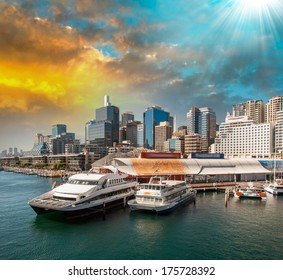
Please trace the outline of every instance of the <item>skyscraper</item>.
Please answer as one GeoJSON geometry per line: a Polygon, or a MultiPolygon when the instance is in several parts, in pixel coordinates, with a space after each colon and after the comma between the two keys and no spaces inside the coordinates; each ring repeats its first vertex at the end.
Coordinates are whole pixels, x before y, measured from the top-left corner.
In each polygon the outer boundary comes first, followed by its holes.
{"type": "Polygon", "coordinates": [[[52,136],[53,138],[58,137],[63,133],[66,133],[67,129],[67,126],[64,124],[56,124],[52,126],[52,136]]]}
{"type": "Polygon", "coordinates": [[[131,112],[125,112],[127,113],[123,113],[122,116],[122,121],[121,125],[123,126],[127,126],[125,125],[130,121],[134,121],[134,114],[131,112]]]}
{"type": "Polygon", "coordinates": [[[144,147],[150,149],[154,149],[155,145],[155,126],[159,125],[160,123],[165,121],[169,122],[170,120],[170,114],[162,109],[161,107],[157,106],[152,106],[154,107],[147,108],[143,114],[144,134],[144,147]]]}
{"type": "Polygon", "coordinates": [[[137,127],[137,146],[139,147],[143,147],[144,143],[144,125],[142,124],[138,124],[137,127]]]}
{"type": "Polygon", "coordinates": [[[201,134],[201,113],[199,109],[200,108],[192,107],[187,114],[187,134],[192,134],[196,133],[201,134]]]}
{"type": "Polygon", "coordinates": [[[203,152],[208,152],[208,149],[210,145],[214,143],[214,140],[216,136],[216,115],[214,111],[210,108],[206,107],[200,108],[192,107],[188,113],[187,114],[187,131],[188,135],[195,134],[200,134],[201,136],[201,148],[203,152]]]}
{"type": "Polygon", "coordinates": [[[95,132],[94,131],[96,122],[95,120],[92,120],[88,121],[85,125],[85,143],[88,144],[95,139],[94,134],[95,132]]]}
{"type": "Polygon", "coordinates": [[[115,106],[111,105],[110,101],[108,96],[104,96],[104,107],[96,109],[96,120],[91,121],[86,124],[86,135],[89,141],[93,141],[91,142],[101,147],[111,146],[115,143],[119,143],[119,108],[115,106]]]}
{"type": "Polygon", "coordinates": [[[119,143],[119,108],[110,104],[109,99],[109,97],[107,96],[108,103],[107,101],[104,105],[105,106],[96,110],[96,122],[100,124],[104,122],[111,123],[112,128],[111,129],[110,142],[112,142],[107,144],[112,146],[114,142],[119,143]]]}
{"type": "Polygon", "coordinates": [[[137,147],[137,131],[138,125],[141,123],[138,121],[128,121],[126,125],[126,140],[128,140],[131,144],[132,146],[137,147]]]}

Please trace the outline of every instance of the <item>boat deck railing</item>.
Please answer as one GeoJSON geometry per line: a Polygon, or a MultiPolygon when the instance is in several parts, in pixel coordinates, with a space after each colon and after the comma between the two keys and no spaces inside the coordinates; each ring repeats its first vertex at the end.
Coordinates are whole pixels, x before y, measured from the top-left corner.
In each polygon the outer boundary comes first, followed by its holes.
{"type": "Polygon", "coordinates": [[[30,202],[31,205],[39,207],[53,208],[54,209],[61,208],[71,204],[71,202],[70,201],[66,201],[56,200],[51,198],[49,199],[34,199],[31,201],[30,202]]]}

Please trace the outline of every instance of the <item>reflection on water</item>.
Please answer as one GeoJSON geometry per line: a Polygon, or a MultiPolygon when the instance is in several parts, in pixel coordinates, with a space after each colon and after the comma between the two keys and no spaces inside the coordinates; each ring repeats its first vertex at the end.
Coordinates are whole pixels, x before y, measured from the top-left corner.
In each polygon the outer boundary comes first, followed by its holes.
{"type": "Polygon", "coordinates": [[[0,206],[0,259],[124,259],[283,259],[283,237],[282,233],[283,223],[282,215],[283,211],[283,197],[268,195],[266,201],[247,200],[239,200],[231,197],[226,208],[225,205],[225,194],[220,192],[197,193],[196,206],[191,203],[177,209],[169,215],[160,216],[153,213],[131,212],[129,208],[125,209],[120,208],[107,212],[105,220],[101,215],[90,217],[84,220],[70,221],[59,219],[57,215],[45,216],[38,216],[27,203],[29,198],[49,190],[52,183],[44,178],[0,172],[0,194],[2,198],[0,206]]]}
{"type": "Polygon", "coordinates": [[[167,217],[163,216],[158,216],[153,212],[148,213],[142,212],[134,212],[136,213],[132,213],[131,217],[133,225],[134,226],[132,230],[135,232],[136,238],[140,239],[141,238],[145,240],[145,242],[155,242],[155,241],[159,236],[163,234],[164,230],[164,225],[160,224],[159,220],[167,217]]]}

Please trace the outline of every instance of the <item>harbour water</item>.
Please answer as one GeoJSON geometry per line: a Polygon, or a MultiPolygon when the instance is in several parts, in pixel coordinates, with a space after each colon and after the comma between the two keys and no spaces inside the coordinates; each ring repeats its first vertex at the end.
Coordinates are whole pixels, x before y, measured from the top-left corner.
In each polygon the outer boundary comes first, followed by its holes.
{"type": "Polygon", "coordinates": [[[283,197],[268,196],[266,201],[237,200],[231,197],[227,207],[225,207],[224,192],[206,192],[197,194],[196,206],[192,203],[181,208],[168,215],[159,216],[152,213],[130,212],[129,208],[124,209],[120,208],[107,213],[105,221],[100,215],[82,221],[70,222],[37,216],[27,203],[28,200],[50,189],[52,184],[52,179],[45,178],[34,175],[24,175],[0,171],[0,260],[154,260],[283,260],[283,197]]]}

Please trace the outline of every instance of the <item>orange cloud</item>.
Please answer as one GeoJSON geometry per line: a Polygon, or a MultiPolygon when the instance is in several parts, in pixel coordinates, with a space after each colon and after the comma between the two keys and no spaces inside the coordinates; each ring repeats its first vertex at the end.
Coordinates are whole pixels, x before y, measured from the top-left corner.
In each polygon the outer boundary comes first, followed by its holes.
{"type": "Polygon", "coordinates": [[[88,42],[84,40],[77,30],[70,27],[62,26],[48,19],[32,18],[27,17],[24,12],[18,9],[14,5],[3,9],[0,15],[0,87],[10,88],[13,93],[8,96],[2,89],[0,95],[5,96],[0,103],[0,108],[5,108],[9,107],[27,112],[28,105],[35,96],[48,100],[59,108],[74,107],[78,105],[82,107],[81,110],[85,107],[95,106],[96,96],[100,96],[102,101],[102,96],[119,82],[112,76],[104,65],[112,59],[102,56],[104,55],[93,47],[87,47],[88,42]]]}

